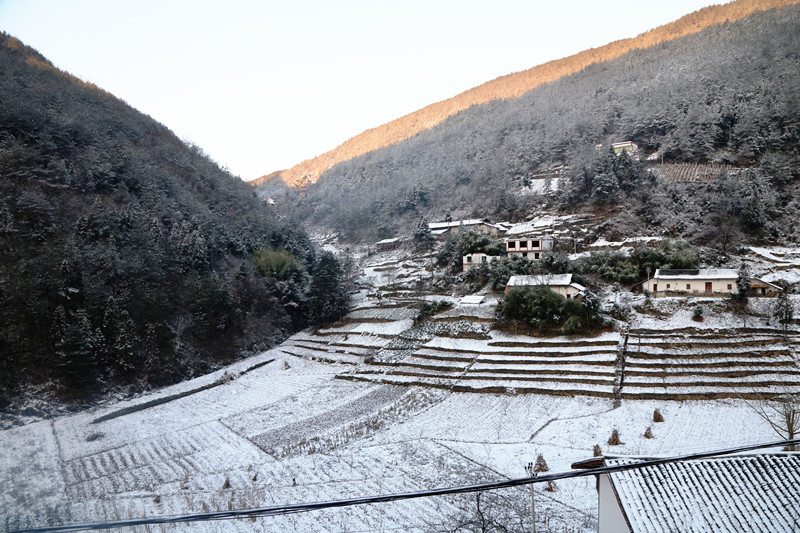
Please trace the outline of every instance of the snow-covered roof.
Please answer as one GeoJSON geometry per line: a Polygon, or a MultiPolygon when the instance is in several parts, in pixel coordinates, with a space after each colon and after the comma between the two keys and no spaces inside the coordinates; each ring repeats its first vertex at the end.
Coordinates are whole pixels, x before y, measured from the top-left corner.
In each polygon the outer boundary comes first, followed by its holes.
{"type": "MultiPolygon", "coordinates": [[[[788,453],[732,456],[690,461],[680,461],[610,474],[619,501],[633,532],[670,531],[690,531],[699,533],[753,531],[787,532],[796,530],[800,516],[800,455],[788,453]]],[[[630,463],[632,459],[605,459],[608,466],[630,463]]]]}
{"type": "Polygon", "coordinates": [[[572,273],[567,274],[549,275],[521,275],[511,276],[507,284],[509,286],[539,286],[543,285],[550,286],[570,286],[572,283],[572,273]]]}
{"type": "Polygon", "coordinates": [[[677,280],[688,279],[711,279],[715,280],[724,279],[736,279],[738,276],[738,271],[735,269],[716,268],[718,269],[657,269],[653,279],[677,280]]]}
{"type": "Polygon", "coordinates": [[[554,240],[553,236],[548,234],[536,236],[527,235],[529,236],[520,236],[508,238],[504,239],[507,241],[531,240],[554,240]]]}
{"type": "Polygon", "coordinates": [[[377,242],[376,244],[379,245],[396,243],[396,242],[400,241],[400,238],[389,238],[377,242]]]}
{"type": "Polygon", "coordinates": [[[462,304],[473,304],[473,305],[482,303],[485,295],[469,295],[463,297],[460,302],[462,304]]]}
{"type": "Polygon", "coordinates": [[[429,223],[429,229],[432,231],[436,230],[447,229],[455,227],[476,225],[485,224],[490,225],[487,220],[483,219],[465,219],[467,220],[462,220],[446,222],[441,222],[429,223]]]}

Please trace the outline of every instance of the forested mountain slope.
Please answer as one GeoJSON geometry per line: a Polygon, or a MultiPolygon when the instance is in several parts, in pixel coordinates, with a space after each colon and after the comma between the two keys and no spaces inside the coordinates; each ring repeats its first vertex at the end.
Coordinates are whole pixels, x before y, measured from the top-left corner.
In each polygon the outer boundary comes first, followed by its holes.
{"type": "Polygon", "coordinates": [[[84,397],[120,386],[168,383],[218,366],[245,352],[269,346],[307,323],[315,281],[328,279],[325,270],[339,268],[327,257],[317,258],[306,235],[294,225],[284,224],[254,195],[252,189],[220,168],[197,148],[185,145],[169,130],[113,96],[54,68],[46,59],[11,36],[0,34],[0,333],[0,409],[29,384],[37,385],[43,393],[56,391],[67,397],[84,397]]]}
{"type": "MultiPolygon", "coordinates": [[[[569,57],[552,61],[524,71],[503,76],[448,99],[428,106],[415,112],[364,132],[348,140],[338,147],[317,157],[280,172],[282,180],[293,187],[301,187],[314,182],[327,170],[339,163],[409,138],[440,123],[449,117],[471,106],[483,104],[498,99],[515,98],[534,88],[579,71],[593,64],[617,58],[633,50],[647,48],[698,32],[704,28],[740,19],[762,10],[797,4],[798,0],[740,0],[722,5],[711,6],[685,16],[678,20],[642,34],[634,38],[620,40],[596,49],[590,49],[569,57]]],[[[252,185],[260,185],[275,177],[272,173],[252,181],[252,185]]]]}
{"type": "Polygon", "coordinates": [[[698,239],[713,239],[714,228],[779,239],[797,238],[791,213],[796,212],[795,180],[798,172],[800,128],[800,39],[800,5],[756,13],[735,22],[709,27],[698,33],[628,53],[612,61],[598,63],[513,99],[498,100],[464,110],[436,127],[397,144],[336,165],[300,195],[287,192],[277,202],[312,223],[331,228],[355,239],[383,238],[412,229],[420,218],[439,219],[451,210],[454,217],[470,215],[509,218],[525,215],[533,205],[541,206],[542,198],[517,194],[529,179],[555,164],[569,164],[551,208],[585,207],[614,213],[616,205],[625,204],[623,231],[653,230],[698,239]],[[608,156],[608,144],[631,139],[660,162],[714,162],[752,168],[748,171],[694,186],[662,183],[642,163],[608,156]],[[606,147],[599,152],[594,148],[601,142],[606,147]]]}

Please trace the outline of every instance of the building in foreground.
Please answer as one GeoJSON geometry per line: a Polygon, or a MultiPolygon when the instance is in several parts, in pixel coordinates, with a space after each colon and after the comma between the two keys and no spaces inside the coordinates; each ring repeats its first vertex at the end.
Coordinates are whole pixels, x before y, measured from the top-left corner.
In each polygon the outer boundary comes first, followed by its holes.
{"type": "MultiPolygon", "coordinates": [[[[597,475],[599,533],[681,532],[712,533],[754,532],[775,533],[800,531],[800,453],[784,453],[780,454],[739,455],[693,460],[676,461],[613,473],[605,473],[597,475]]],[[[582,469],[619,465],[644,460],[640,458],[599,457],[573,464],[573,468],[582,469]]]]}

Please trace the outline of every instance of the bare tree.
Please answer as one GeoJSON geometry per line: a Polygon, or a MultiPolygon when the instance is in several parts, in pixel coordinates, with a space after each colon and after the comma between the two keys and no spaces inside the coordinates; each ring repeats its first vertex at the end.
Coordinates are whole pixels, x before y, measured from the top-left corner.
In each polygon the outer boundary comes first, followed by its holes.
{"type": "MultiPolygon", "coordinates": [[[[782,395],[773,397],[769,399],[762,399],[748,403],[762,419],[766,421],[775,433],[785,440],[792,440],[796,438],[800,429],[800,396],[792,393],[787,393],[782,395]]],[[[797,445],[788,445],[786,451],[796,451],[797,445]]]]}

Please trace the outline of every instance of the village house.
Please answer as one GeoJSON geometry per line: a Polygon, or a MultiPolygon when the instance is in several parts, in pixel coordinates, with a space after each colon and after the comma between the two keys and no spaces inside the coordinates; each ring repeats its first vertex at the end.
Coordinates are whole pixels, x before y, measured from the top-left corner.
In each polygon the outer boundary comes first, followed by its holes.
{"type": "Polygon", "coordinates": [[[513,287],[528,287],[547,286],[552,291],[568,299],[582,299],[586,291],[585,287],[572,281],[572,274],[563,274],[555,275],[549,274],[547,275],[523,275],[511,276],[505,288],[506,295],[513,287]]]}
{"type": "MultiPolygon", "coordinates": [[[[612,473],[602,473],[597,475],[599,533],[632,533],[662,531],[732,532],[751,531],[788,532],[798,531],[800,512],[800,453],[739,455],[692,460],[675,461],[612,473]]],[[[599,457],[572,464],[573,469],[587,469],[625,465],[647,460],[643,458],[599,457]]]]}
{"type": "Polygon", "coordinates": [[[381,252],[393,250],[397,248],[400,242],[400,238],[390,238],[386,239],[376,242],[376,248],[378,252],[381,252]]]}
{"type": "Polygon", "coordinates": [[[500,224],[493,224],[487,219],[469,219],[456,221],[428,223],[429,229],[434,237],[439,237],[446,234],[458,234],[472,231],[496,237],[505,232],[506,228],[500,224]]]}
{"type": "MultiPolygon", "coordinates": [[[[735,269],[658,269],[653,277],[644,282],[644,287],[654,296],[680,296],[689,295],[726,297],[738,291],[736,283],[739,272],[735,269]]],[[[750,296],[776,297],[782,289],[778,286],[756,278],[750,278],[750,296]]]]}
{"type": "Polygon", "coordinates": [[[615,154],[619,155],[623,153],[627,153],[629,155],[633,155],[637,153],[639,149],[637,144],[636,144],[631,141],[626,141],[622,142],[612,143],[612,148],[615,154]]]}
{"type": "Polygon", "coordinates": [[[466,272],[471,269],[483,265],[490,266],[492,262],[503,259],[503,256],[491,256],[484,253],[472,253],[462,257],[462,272],[466,272]]]}
{"type": "Polygon", "coordinates": [[[510,257],[523,257],[533,261],[539,261],[542,253],[553,249],[554,239],[550,236],[542,236],[540,237],[514,238],[505,240],[506,253],[510,257]]]}

